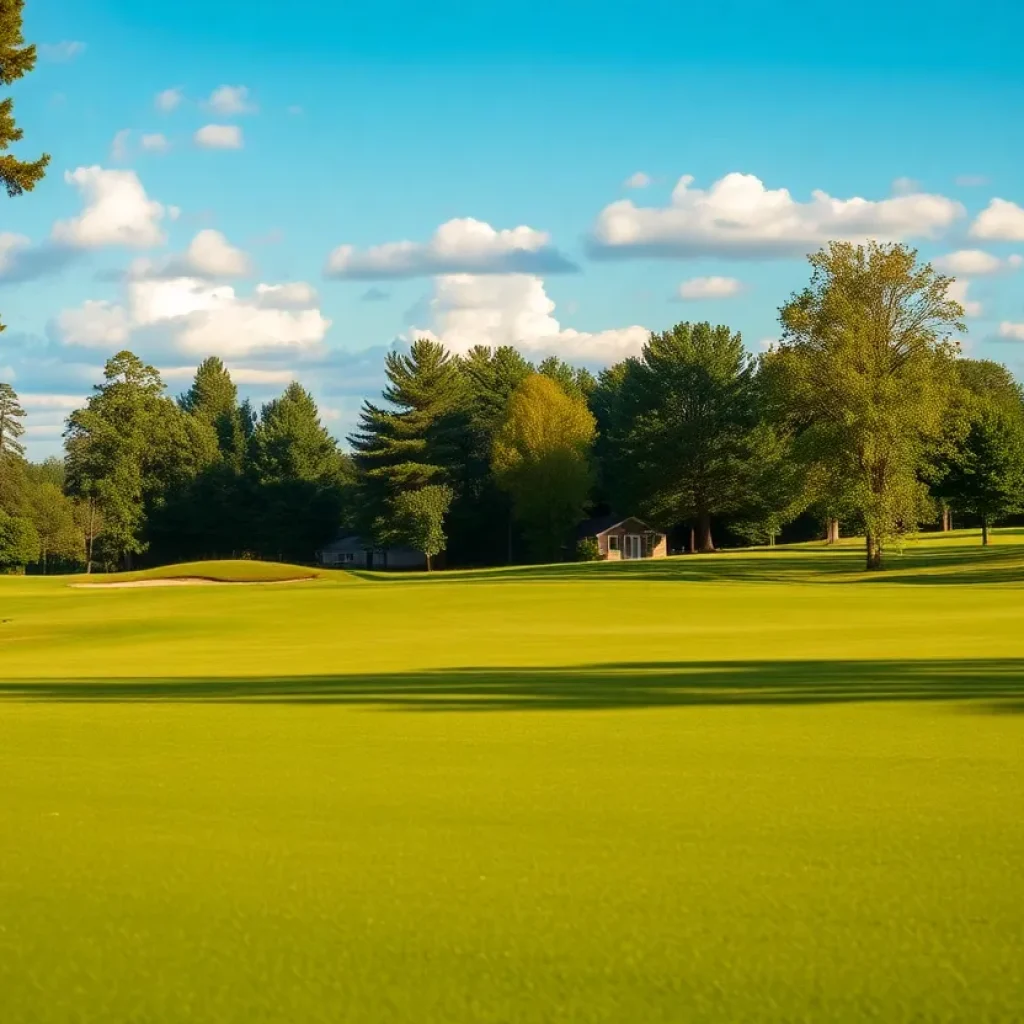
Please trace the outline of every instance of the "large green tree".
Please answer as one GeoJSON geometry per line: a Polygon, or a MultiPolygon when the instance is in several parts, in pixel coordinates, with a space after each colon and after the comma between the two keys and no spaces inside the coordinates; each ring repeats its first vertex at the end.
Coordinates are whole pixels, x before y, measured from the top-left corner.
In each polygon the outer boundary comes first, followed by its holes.
{"type": "Polygon", "coordinates": [[[458,475],[465,444],[464,400],[466,382],[459,362],[438,343],[426,339],[416,341],[407,353],[389,352],[385,361],[387,384],[383,392],[384,404],[363,403],[359,427],[350,439],[361,480],[360,529],[376,542],[386,544],[398,539],[395,529],[395,500],[402,492],[436,484],[451,484],[458,475]]]}
{"type": "Polygon", "coordinates": [[[557,383],[540,373],[526,378],[511,397],[505,421],[494,440],[493,467],[497,482],[510,494],[516,516],[521,523],[534,557],[539,560],[555,560],[563,555],[572,530],[583,517],[593,480],[591,456],[596,430],[594,418],[582,398],[569,396],[557,383]]]}
{"type": "Polygon", "coordinates": [[[813,273],[810,284],[779,310],[783,333],[778,359],[792,405],[807,422],[807,442],[817,462],[828,465],[845,483],[866,530],[867,568],[881,568],[884,544],[919,521],[925,496],[920,476],[928,460],[929,446],[940,438],[954,383],[954,349],[949,343],[950,331],[963,330],[963,309],[947,295],[951,281],[918,260],[916,251],[902,245],[834,243],[809,258],[813,273]]]}
{"type": "Polygon", "coordinates": [[[0,508],[0,573],[22,573],[29,564],[36,561],[39,556],[39,538],[31,519],[23,516],[12,515],[0,508]]]}
{"type": "Polygon", "coordinates": [[[446,549],[447,538],[445,531],[445,520],[454,494],[449,486],[436,484],[400,493],[395,499],[393,512],[396,532],[404,543],[425,554],[428,572],[432,567],[432,558],[446,549]]]}
{"type": "Polygon", "coordinates": [[[956,511],[977,516],[981,521],[983,545],[989,544],[989,528],[991,524],[1024,508],[1024,419],[1019,410],[1009,411],[992,402],[985,402],[977,408],[965,435],[958,442],[945,462],[943,475],[936,486],[937,493],[956,511]]]}
{"type": "Polygon", "coordinates": [[[149,514],[165,505],[168,495],[185,485],[217,458],[217,438],[211,426],[182,412],[174,401],[164,395],[164,385],[157,371],[130,352],[122,351],[106,362],[103,383],[96,386],[85,407],[71,414],[65,435],[69,492],[78,498],[96,501],[103,513],[104,529],[101,538],[110,560],[128,563],[132,556],[147,550],[146,530],[149,514]]]}
{"type": "Polygon", "coordinates": [[[680,323],[666,332],[652,334],[638,358],[628,360],[621,368],[604,375],[595,402],[608,430],[606,450],[611,497],[622,511],[634,509],[666,527],[683,522],[694,523],[698,550],[713,551],[712,518],[733,514],[743,506],[754,414],[753,361],[745,351],[740,335],[724,325],[680,323]]]}
{"type": "MultiPolygon", "coordinates": [[[[21,160],[8,151],[12,144],[21,141],[24,133],[15,121],[12,97],[6,97],[0,103],[0,182],[11,198],[33,189],[44,176],[50,157],[45,154],[34,160],[21,160]]],[[[22,30],[24,0],[0,0],[0,86],[8,87],[34,69],[37,57],[35,45],[25,45],[22,30]]],[[[0,332],[5,326],[0,322],[0,332]]]]}
{"type": "Polygon", "coordinates": [[[85,555],[85,540],[83,532],[76,520],[74,506],[57,485],[50,481],[32,485],[29,494],[30,518],[36,530],[39,541],[39,558],[44,575],[48,570],[51,560],[67,563],[82,563],[85,555]]]}
{"type": "Polygon", "coordinates": [[[248,439],[244,420],[245,415],[238,401],[237,388],[222,360],[214,356],[206,359],[198,366],[192,385],[178,400],[180,407],[186,412],[208,423],[215,430],[222,459],[240,469],[248,439]]]}

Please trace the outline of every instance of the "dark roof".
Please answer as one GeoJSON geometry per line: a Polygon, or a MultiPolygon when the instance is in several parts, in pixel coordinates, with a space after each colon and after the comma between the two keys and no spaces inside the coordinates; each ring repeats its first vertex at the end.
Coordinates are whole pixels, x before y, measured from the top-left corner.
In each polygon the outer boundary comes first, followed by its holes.
{"type": "Polygon", "coordinates": [[[577,539],[583,539],[597,536],[621,524],[631,520],[636,522],[649,531],[658,532],[637,517],[631,516],[611,515],[589,519],[583,522],[577,527],[576,532],[577,539]]]}
{"type": "Polygon", "coordinates": [[[321,548],[321,552],[340,553],[360,553],[368,550],[393,552],[398,553],[410,553],[422,556],[422,552],[417,551],[413,548],[402,545],[394,545],[386,547],[380,547],[366,542],[356,534],[340,537],[321,548]]]}

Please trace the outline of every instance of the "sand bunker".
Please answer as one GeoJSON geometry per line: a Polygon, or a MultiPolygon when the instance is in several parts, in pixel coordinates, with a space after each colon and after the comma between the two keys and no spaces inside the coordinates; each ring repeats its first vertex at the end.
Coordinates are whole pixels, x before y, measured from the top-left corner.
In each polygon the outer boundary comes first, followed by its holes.
{"type": "Polygon", "coordinates": [[[84,589],[110,589],[143,588],[178,586],[194,586],[215,585],[233,586],[270,585],[311,581],[316,578],[311,576],[291,579],[276,580],[227,581],[196,577],[170,578],[130,581],[122,581],[87,583],[70,583],[69,587],[84,589]]]}

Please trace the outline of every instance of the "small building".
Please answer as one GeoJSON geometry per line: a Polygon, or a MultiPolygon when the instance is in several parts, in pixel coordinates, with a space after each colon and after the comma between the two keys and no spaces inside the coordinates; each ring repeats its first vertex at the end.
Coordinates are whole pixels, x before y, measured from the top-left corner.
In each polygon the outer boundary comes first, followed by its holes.
{"type": "Polygon", "coordinates": [[[586,521],[577,528],[577,541],[592,538],[597,541],[600,559],[605,560],[626,560],[668,557],[667,536],[634,517],[609,516],[586,521]]]}
{"type": "Polygon", "coordinates": [[[412,548],[401,546],[381,547],[372,545],[356,535],[346,535],[335,540],[317,552],[319,563],[326,567],[341,568],[413,570],[427,569],[427,560],[425,554],[412,548]]]}

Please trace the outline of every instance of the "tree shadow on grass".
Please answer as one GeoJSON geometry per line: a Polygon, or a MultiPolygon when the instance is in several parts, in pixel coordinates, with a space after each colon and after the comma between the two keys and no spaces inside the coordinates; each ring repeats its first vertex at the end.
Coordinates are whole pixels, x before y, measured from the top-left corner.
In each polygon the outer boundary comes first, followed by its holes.
{"type": "Polygon", "coordinates": [[[970,702],[972,707],[1001,712],[1024,712],[1024,659],[941,660],[629,662],[541,668],[467,667],[404,673],[278,677],[170,678],[137,678],[0,681],[0,701],[114,703],[152,702],[166,703],[324,704],[422,712],[474,712],[611,710],[697,706],[818,705],[861,702],[916,701],[970,702]]]}

